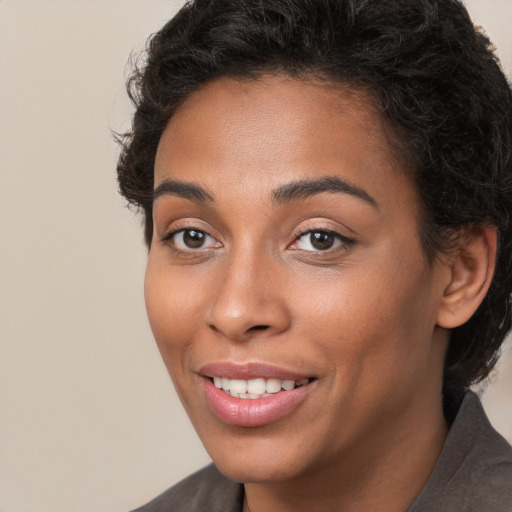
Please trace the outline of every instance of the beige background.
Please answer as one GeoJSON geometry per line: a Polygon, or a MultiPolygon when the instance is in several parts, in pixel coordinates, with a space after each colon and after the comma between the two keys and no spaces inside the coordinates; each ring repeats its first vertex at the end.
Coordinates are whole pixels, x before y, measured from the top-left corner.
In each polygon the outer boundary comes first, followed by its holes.
{"type": "MultiPolygon", "coordinates": [[[[0,479],[0,509],[4,512],[121,512],[144,502],[178,479],[208,460],[178,403],[153,342],[146,320],[142,295],[145,254],[139,220],[116,194],[115,169],[117,150],[110,137],[110,129],[126,129],[131,110],[124,92],[125,63],[132,49],[140,49],[149,33],[158,29],[176,9],[177,2],[166,0],[0,0],[0,479]]],[[[467,2],[477,21],[485,26],[495,41],[510,76],[512,68],[512,0],[475,0],[467,2]]],[[[486,394],[486,406],[496,426],[512,441],[512,355],[510,350],[501,365],[501,374],[486,394]]]]}

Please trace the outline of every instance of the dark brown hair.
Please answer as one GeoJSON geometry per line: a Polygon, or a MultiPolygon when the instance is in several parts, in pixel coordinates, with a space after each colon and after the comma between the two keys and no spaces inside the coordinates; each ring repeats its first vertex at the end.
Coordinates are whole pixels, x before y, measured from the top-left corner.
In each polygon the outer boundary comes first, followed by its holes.
{"type": "Polygon", "coordinates": [[[145,220],[145,236],[149,247],[152,235],[153,166],[160,137],[168,122],[184,99],[207,82],[219,77],[253,80],[265,72],[286,74],[305,80],[313,78],[370,92],[378,109],[398,142],[396,149],[417,187],[423,204],[421,236],[426,255],[431,260],[441,251],[448,250],[454,232],[462,227],[492,223],[498,227],[499,243],[496,272],[489,291],[480,307],[468,322],[452,331],[445,367],[445,386],[452,385],[462,389],[486,377],[495,363],[504,338],[511,327],[512,252],[512,97],[510,88],[493,52],[493,47],[482,31],[474,27],[464,6],[457,0],[198,0],[188,2],[171,21],[149,39],[146,62],[135,70],[128,83],[129,92],[136,108],[131,132],[119,137],[122,147],[117,170],[121,192],[128,201],[142,210],[145,220]]]}

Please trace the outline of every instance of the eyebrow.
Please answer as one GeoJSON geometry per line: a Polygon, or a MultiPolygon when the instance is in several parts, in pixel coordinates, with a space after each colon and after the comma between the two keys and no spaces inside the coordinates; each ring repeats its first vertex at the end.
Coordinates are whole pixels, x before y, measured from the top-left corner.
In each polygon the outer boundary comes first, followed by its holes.
{"type": "Polygon", "coordinates": [[[364,190],[336,176],[328,176],[317,179],[309,180],[298,180],[278,187],[273,193],[273,199],[275,203],[280,204],[296,200],[305,199],[321,193],[341,193],[350,195],[366,202],[375,208],[379,210],[379,203],[369,194],[364,190]]]}
{"type": "Polygon", "coordinates": [[[214,197],[204,188],[196,184],[169,179],[166,179],[153,190],[153,201],[155,201],[159,198],[165,196],[175,196],[201,203],[209,203],[214,201],[214,197]]]}
{"type": "MultiPolygon", "coordinates": [[[[363,189],[352,184],[347,181],[335,176],[327,176],[316,179],[292,181],[275,189],[272,194],[273,201],[278,204],[283,204],[293,201],[308,198],[321,193],[344,193],[360,199],[366,202],[375,208],[379,210],[379,205],[377,201],[363,189]]],[[[214,196],[205,189],[199,185],[192,183],[169,179],[166,179],[154,189],[153,196],[153,201],[164,196],[175,196],[201,203],[211,203],[215,201],[214,196]]]]}

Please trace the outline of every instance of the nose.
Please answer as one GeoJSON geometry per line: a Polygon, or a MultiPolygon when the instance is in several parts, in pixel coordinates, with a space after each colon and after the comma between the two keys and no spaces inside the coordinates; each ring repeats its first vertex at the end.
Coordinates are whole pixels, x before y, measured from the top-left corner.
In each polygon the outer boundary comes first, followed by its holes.
{"type": "Polygon", "coordinates": [[[245,341],[258,337],[267,337],[282,333],[290,327],[290,315],[287,307],[284,289],[284,274],[278,263],[260,255],[243,254],[234,256],[222,263],[222,270],[218,273],[217,287],[213,296],[205,318],[210,329],[233,341],[245,341]]]}

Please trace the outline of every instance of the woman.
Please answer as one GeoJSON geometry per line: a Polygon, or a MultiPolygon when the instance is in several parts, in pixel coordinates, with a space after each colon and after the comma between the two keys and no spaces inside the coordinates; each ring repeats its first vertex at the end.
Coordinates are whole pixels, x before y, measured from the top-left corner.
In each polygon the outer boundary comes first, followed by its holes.
{"type": "Polygon", "coordinates": [[[145,285],[146,304],[153,334],[183,404],[214,464],[178,484],[139,511],[327,511],[512,510],[512,448],[489,426],[477,397],[467,388],[488,376],[511,324],[512,256],[512,95],[485,36],[474,28],[464,7],[457,0],[344,0],[201,0],[187,4],[163,29],[152,37],[145,66],[130,81],[136,108],[132,132],[125,136],[118,171],[122,195],[143,210],[149,254],[145,285]]]}

